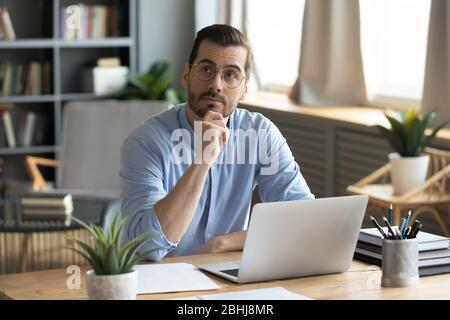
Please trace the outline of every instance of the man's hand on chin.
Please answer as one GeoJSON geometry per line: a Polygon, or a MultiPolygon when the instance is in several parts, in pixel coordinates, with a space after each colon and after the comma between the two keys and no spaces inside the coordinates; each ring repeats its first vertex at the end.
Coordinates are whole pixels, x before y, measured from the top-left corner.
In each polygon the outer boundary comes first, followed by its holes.
{"type": "Polygon", "coordinates": [[[243,249],[243,245],[245,240],[246,231],[240,231],[232,233],[229,234],[221,235],[211,239],[199,250],[198,254],[214,253],[218,253],[232,251],[238,251],[243,249]]]}

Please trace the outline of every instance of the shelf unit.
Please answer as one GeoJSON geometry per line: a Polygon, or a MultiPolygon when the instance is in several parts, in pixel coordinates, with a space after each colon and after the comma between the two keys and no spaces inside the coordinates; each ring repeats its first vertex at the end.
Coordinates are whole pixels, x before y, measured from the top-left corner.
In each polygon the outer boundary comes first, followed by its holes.
{"type": "MultiPolygon", "coordinates": [[[[36,155],[59,159],[62,141],[62,121],[65,102],[75,100],[91,100],[96,99],[95,93],[83,91],[82,77],[83,68],[93,65],[98,58],[103,57],[116,56],[120,58],[123,65],[127,65],[133,74],[137,71],[136,29],[137,25],[137,0],[0,0],[0,6],[7,7],[9,12],[16,35],[16,41],[0,40],[0,62],[25,63],[35,60],[50,62],[52,71],[52,93],[44,95],[24,96],[0,96],[0,104],[10,103],[14,105],[14,110],[32,110],[44,115],[47,119],[48,133],[45,145],[10,148],[0,148],[0,158],[4,160],[3,176],[5,180],[28,181],[28,176],[26,172],[23,159],[25,155],[36,155]],[[78,40],[65,40],[60,36],[61,9],[70,5],[77,5],[81,3],[87,5],[113,5],[121,8],[123,14],[119,37],[94,38],[78,40]]],[[[56,183],[56,173],[50,168],[46,173],[46,178],[56,183]]]]}

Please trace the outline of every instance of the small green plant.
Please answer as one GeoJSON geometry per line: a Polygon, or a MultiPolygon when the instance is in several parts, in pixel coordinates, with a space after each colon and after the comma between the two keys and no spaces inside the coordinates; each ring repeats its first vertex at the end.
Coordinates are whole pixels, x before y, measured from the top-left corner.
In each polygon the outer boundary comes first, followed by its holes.
{"type": "Polygon", "coordinates": [[[70,246],[66,246],[67,249],[77,252],[87,260],[94,270],[96,275],[111,275],[128,273],[132,271],[136,263],[144,256],[154,250],[137,255],[138,250],[154,233],[145,233],[122,245],[121,244],[121,239],[127,218],[119,220],[119,213],[114,218],[110,227],[105,233],[101,227],[92,224],[88,224],[74,217],[72,219],[85,228],[90,234],[95,242],[93,246],[80,239],[71,237],[67,239],[75,242],[80,247],[70,246]]]}
{"type": "Polygon", "coordinates": [[[430,135],[426,136],[425,131],[436,115],[435,111],[432,111],[422,117],[414,107],[404,112],[385,112],[385,116],[390,123],[390,127],[386,127],[379,125],[375,125],[380,132],[387,140],[393,149],[403,157],[412,157],[420,155],[436,135],[449,121],[447,120],[435,128],[430,135]]]}
{"type": "Polygon", "coordinates": [[[187,99],[187,95],[185,90],[177,90],[172,84],[172,78],[168,72],[169,64],[165,61],[156,61],[149,69],[146,73],[129,76],[127,84],[118,95],[118,99],[126,99],[130,100],[134,99],[145,100],[163,100],[175,104],[186,101],[187,99]]]}

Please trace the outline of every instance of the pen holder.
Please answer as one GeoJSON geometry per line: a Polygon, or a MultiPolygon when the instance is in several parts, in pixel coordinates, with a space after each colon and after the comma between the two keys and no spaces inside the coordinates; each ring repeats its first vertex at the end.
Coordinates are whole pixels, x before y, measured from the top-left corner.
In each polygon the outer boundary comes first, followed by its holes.
{"type": "Polygon", "coordinates": [[[415,239],[393,240],[383,239],[382,254],[382,278],[381,285],[387,287],[404,287],[417,285],[419,281],[418,266],[418,242],[416,237],[415,239]]]}

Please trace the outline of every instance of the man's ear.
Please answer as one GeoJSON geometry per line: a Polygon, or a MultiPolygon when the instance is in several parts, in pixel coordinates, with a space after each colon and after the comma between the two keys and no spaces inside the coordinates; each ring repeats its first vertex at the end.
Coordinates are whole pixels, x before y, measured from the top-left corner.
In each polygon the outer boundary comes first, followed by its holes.
{"type": "Polygon", "coordinates": [[[243,92],[240,98],[241,101],[244,100],[248,91],[248,85],[247,80],[245,83],[243,92]]]}
{"type": "Polygon", "coordinates": [[[183,87],[183,88],[187,89],[188,88],[189,78],[190,67],[188,63],[185,63],[184,65],[182,79],[181,83],[183,87]]]}

